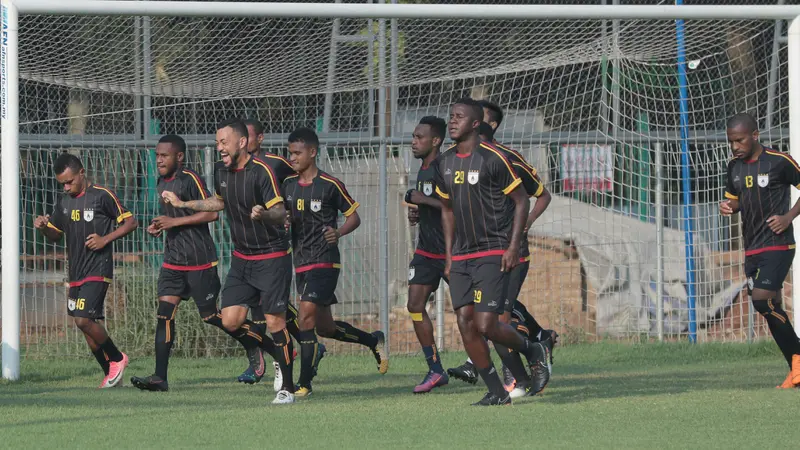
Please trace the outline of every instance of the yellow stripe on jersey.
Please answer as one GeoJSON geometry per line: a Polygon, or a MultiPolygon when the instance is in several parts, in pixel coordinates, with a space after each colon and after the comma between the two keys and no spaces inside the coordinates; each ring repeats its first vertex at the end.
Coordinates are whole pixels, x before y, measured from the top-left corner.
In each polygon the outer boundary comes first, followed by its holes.
{"type": "Polygon", "coordinates": [[[779,152],[769,150],[765,149],[765,152],[768,154],[782,157],[791,163],[797,171],[800,171],[800,165],[789,155],[779,152]]]}
{"type": "Polygon", "coordinates": [[[94,188],[99,189],[109,194],[113,200],[118,210],[118,216],[117,221],[120,222],[125,218],[121,218],[124,213],[124,211],[120,203],[115,194],[111,191],[105,188],[95,185],[93,185],[94,188]]]}
{"type": "Polygon", "coordinates": [[[294,175],[290,175],[285,178],[284,181],[294,178],[299,177],[299,174],[292,174],[294,175]]]}
{"type": "Polygon", "coordinates": [[[342,183],[338,180],[324,175],[320,175],[319,178],[323,180],[327,181],[333,184],[339,191],[342,196],[347,202],[350,206],[347,211],[343,213],[346,217],[350,217],[360,205],[351,197],[348,194],[342,183]]]}
{"type": "Polygon", "coordinates": [[[539,198],[542,194],[544,191],[544,186],[541,182],[539,185],[539,187],[535,193],[533,195],[534,197],[539,198]]]}
{"type": "Polygon", "coordinates": [[[481,143],[480,146],[481,147],[492,152],[498,156],[504,163],[510,173],[514,179],[518,179],[518,176],[516,174],[507,158],[498,150],[484,143],[481,143]]]}
{"type": "Polygon", "coordinates": [[[535,169],[530,170],[530,166],[527,166],[523,164],[518,162],[512,163],[514,167],[519,167],[523,171],[532,179],[539,185],[535,193],[532,194],[533,197],[537,197],[541,196],[544,190],[544,186],[542,182],[535,175],[535,169]]]}
{"type": "Polygon", "coordinates": [[[63,231],[58,228],[50,222],[48,222],[46,226],[57,231],[61,233],[63,233],[63,231]]]}
{"type": "Polygon", "coordinates": [[[117,217],[116,221],[118,222],[116,223],[120,223],[126,219],[132,217],[132,213],[130,212],[124,212],[124,213],[117,217]]]}
{"type": "Polygon", "coordinates": [[[277,196],[265,204],[265,206],[268,210],[269,209],[275,205],[283,202],[283,198],[281,196],[277,196]]]}
{"type": "Polygon", "coordinates": [[[290,168],[294,170],[290,162],[285,158],[279,155],[276,155],[265,152],[258,156],[262,156],[273,159],[277,159],[283,162],[290,168]]]}
{"type": "Polygon", "coordinates": [[[435,189],[436,193],[442,198],[448,200],[450,199],[449,195],[441,191],[438,186],[435,189]]]}
{"type": "Polygon", "coordinates": [[[502,191],[505,195],[509,195],[512,191],[522,183],[522,181],[520,178],[516,178],[513,182],[502,191]]]}
{"type": "Polygon", "coordinates": [[[738,200],[739,197],[730,193],[726,191],[725,193],[725,197],[729,199],[736,200],[738,200]]]}
{"type": "Polygon", "coordinates": [[[528,162],[524,158],[520,152],[516,150],[494,141],[494,145],[499,148],[515,155],[520,161],[523,164],[535,175],[537,173],[536,169],[528,162]]]}
{"type": "Polygon", "coordinates": [[[186,169],[183,169],[183,173],[184,173],[190,176],[194,181],[202,198],[202,199],[206,199],[207,197],[205,190],[198,176],[194,173],[186,169]]]}
{"type": "Polygon", "coordinates": [[[283,200],[280,196],[280,190],[278,186],[271,168],[262,161],[256,158],[253,158],[253,162],[258,165],[264,168],[268,175],[276,197],[268,202],[267,201],[266,207],[269,208],[273,205],[279,202],[282,202],[283,200]]]}

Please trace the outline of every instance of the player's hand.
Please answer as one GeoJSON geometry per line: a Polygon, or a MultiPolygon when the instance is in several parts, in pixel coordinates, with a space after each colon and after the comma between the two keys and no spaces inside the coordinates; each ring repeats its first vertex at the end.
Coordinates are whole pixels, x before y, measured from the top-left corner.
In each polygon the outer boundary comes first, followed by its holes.
{"type": "Polygon", "coordinates": [[[518,246],[512,245],[503,253],[501,261],[501,271],[505,272],[509,272],[519,263],[518,252],[518,246]]]}
{"type": "Polygon", "coordinates": [[[719,208],[720,214],[724,216],[729,216],[733,214],[734,212],[730,202],[730,200],[725,200],[720,203],[719,208]]]}
{"type": "Polygon", "coordinates": [[[155,237],[157,237],[161,235],[162,231],[161,229],[157,228],[155,224],[153,223],[152,223],[147,227],[146,232],[155,237]]]}
{"type": "Polygon", "coordinates": [[[415,189],[413,189],[409,191],[408,198],[408,203],[415,204],[413,205],[418,205],[424,202],[426,198],[426,196],[421,192],[415,189]]]}
{"type": "Polygon", "coordinates": [[[259,221],[262,220],[262,215],[266,212],[266,208],[259,204],[253,207],[251,211],[251,219],[255,221],[259,221]]]}
{"type": "Polygon", "coordinates": [[[414,205],[410,205],[408,209],[408,220],[410,225],[412,226],[416,226],[419,222],[419,208],[414,205]]]}
{"type": "Polygon", "coordinates": [[[155,225],[156,229],[160,231],[163,230],[167,230],[173,228],[175,224],[174,218],[166,216],[158,216],[152,220],[151,225],[155,225]]]}
{"type": "Polygon", "coordinates": [[[86,247],[93,251],[97,251],[103,249],[108,243],[105,237],[97,235],[95,232],[87,237],[86,244],[85,242],[86,247]]]}
{"type": "Polygon", "coordinates": [[[327,243],[332,244],[337,244],[340,237],[339,231],[327,225],[324,230],[324,237],[327,243]]]}
{"type": "Polygon", "coordinates": [[[174,192],[168,191],[164,191],[161,196],[164,202],[173,206],[177,208],[183,208],[185,205],[174,192]]]}
{"type": "Polygon", "coordinates": [[[791,218],[786,215],[774,215],[767,219],[767,223],[770,229],[776,234],[780,234],[784,232],[791,224],[791,218]]]}
{"type": "Polygon", "coordinates": [[[46,228],[49,221],[50,216],[48,215],[44,215],[46,216],[39,216],[35,218],[34,223],[34,227],[37,229],[41,230],[46,228]]]}

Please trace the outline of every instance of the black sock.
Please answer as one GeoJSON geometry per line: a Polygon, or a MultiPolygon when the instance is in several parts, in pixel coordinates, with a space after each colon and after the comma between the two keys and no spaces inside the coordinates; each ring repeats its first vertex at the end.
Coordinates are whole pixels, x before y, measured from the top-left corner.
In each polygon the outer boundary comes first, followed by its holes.
{"type": "Polygon", "coordinates": [[[503,363],[511,372],[518,383],[521,382],[526,384],[530,382],[530,377],[525,368],[522,362],[519,352],[513,351],[506,347],[496,343],[494,345],[497,352],[500,356],[503,363]]]}
{"type": "Polygon", "coordinates": [[[440,356],[437,349],[435,344],[431,346],[423,346],[422,349],[424,354],[430,371],[437,373],[444,373],[444,370],[441,364],[440,356]]]}
{"type": "Polygon", "coordinates": [[[262,350],[270,355],[275,359],[275,350],[276,348],[271,338],[266,335],[267,331],[265,323],[254,322],[251,326],[248,322],[247,322],[242,326],[249,326],[251,331],[252,331],[259,335],[262,339],[260,346],[262,350]]]}
{"type": "Polygon", "coordinates": [[[100,348],[92,351],[93,354],[99,364],[103,370],[105,375],[108,375],[110,367],[109,361],[107,356],[104,351],[100,348]]]}
{"type": "Polygon", "coordinates": [[[123,357],[121,352],[119,350],[114,344],[111,338],[109,336],[104,343],[99,344],[99,349],[105,352],[110,362],[117,362],[122,361],[123,357]]]}
{"type": "Polygon", "coordinates": [[[227,334],[235,339],[247,350],[257,347],[262,347],[270,345],[265,342],[265,327],[261,327],[249,320],[246,320],[241,327],[233,332],[228,331],[222,324],[221,314],[218,310],[216,313],[202,317],[203,321],[208,324],[218,327],[227,334]]]}
{"type": "Polygon", "coordinates": [[[293,369],[293,361],[292,357],[293,349],[293,345],[287,329],[285,328],[271,335],[276,348],[275,352],[276,360],[279,364],[283,380],[283,384],[281,389],[293,393],[294,389],[292,369],[293,369]]]}
{"type": "Polygon", "coordinates": [[[477,370],[481,377],[484,381],[489,391],[503,399],[508,395],[503,386],[503,384],[493,364],[490,363],[489,367],[483,369],[479,368],[477,370]]]}
{"type": "Polygon", "coordinates": [[[299,341],[300,339],[300,333],[298,319],[298,311],[293,305],[289,304],[287,308],[286,317],[286,327],[288,331],[292,337],[299,341]]]}
{"type": "Polygon", "coordinates": [[[298,339],[301,349],[300,353],[301,357],[301,367],[298,385],[308,387],[313,379],[313,367],[316,362],[318,347],[318,340],[314,330],[308,330],[298,332],[298,339]]]}
{"type": "Polygon", "coordinates": [[[378,343],[378,339],[373,335],[355,327],[346,322],[340,321],[335,321],[336,330],[333,338],[340,341],[360,344],[374,349],[378,343]]]}
{"type": "Polygon", "coordinates": [[[168,362],[173,344],[175,333],[175,325],[174,318],[176,309],[176,305],[166,302],[160,301],[157,312],[157,322],[155,338],[155,357],[156,361],[155,368],[155,375],[166,381],[167,379],[168,362]]]}
{"type": "Polygon", "coordinates": [[[790,369],[792,368],[792,357],[796,354],[800,354],[800,343],[786,312],[778,305],[772,305],[768,314],[763,314],[767,322],[772,335],[788,364],[790,369]]]}

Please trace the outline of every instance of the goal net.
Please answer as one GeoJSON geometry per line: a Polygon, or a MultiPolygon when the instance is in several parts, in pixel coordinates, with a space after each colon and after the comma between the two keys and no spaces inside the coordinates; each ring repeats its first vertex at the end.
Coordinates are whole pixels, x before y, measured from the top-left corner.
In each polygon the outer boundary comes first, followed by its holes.
{"type": "MultiPolygon", "coordinates": [[[[265,126],[264,147],[282,155],[288,134],[300,125],[317,129],[322,141],[321,167],[342,179],[361,206],[362,227],[342,240],[343,268],[333,314],[368,329],[381,328],[381,300],[386,300],[392,352],[415,352],[419,350],[406,309],[408,267],[417,230],[407,225],[403,194],[414,182],[419,164],[410,153],[411,130],[423,115],[447,117],[452,103],[463,96],[494,101],[506,111],[496,139],[520,151],[536,169],[553,196],[552,204],[530,231],[531,267],[520,298],[544,327],[556,329],[568,343],[604,338],[655,339],[661,320],[665,339],[685,339],[690,329],[689,303],[695,303],[698,341],[743,340],[748,336],[748,303],[739,295],[745,283],[738,217],[728,220],[718,214],[729,152],[724,133],[726,117],[746,111],[758,117],[764,143],[788,152],[786,23],[770,21],[685,21],[687,84],[678,82],[676,22],[668,20],[409,20],[50,16],[20,16],[20,209],[22,349],[28,355],[85,355],[85,341],[67,318],[65,247],[47,242],[32,226],[35,216],[52,213],[59,191],[51,166],[61,151],[81,156],[91,180],[112,189],[144,226],[115,245],[115,276],[106,300],[107,326],[119,347],[134,354],[148,354],[152,345],[163,242],[147,235],[143,229],[158,212],[154,147],[161,134],[177,133],[189,142],[188,165],[211,182],[216,124],[227,117],[258,118],[265,126]],[[689,179],[681,176],[680,89],[688,93],[689,179]],[[687,253],[684,191],[691,197],[694,249],[687,253]],[[382,283],[381,245],[386,247],[388,275],[382,283]],[[387,173],[385,194],[378,179],[381,170],[387,173]],[[388,241],[382,241],[382,222],[388,225],[388,241]],[[382,167],[379,156],[384,149],[388,157],[382,167]]],[[[194,304],[179,307],[175,353],[191,356],[227,354],[236,350],[235,342],[200,321],[194,304]]],[[[462,346],[445,288],[443,316],[431,305],[432,319],[442,322],[444,350],[462,346]]],[[[223,218],[212,226],[224,277],[232,252],[227,224],[223,218]]],[[[355,346],[329,343],[334,352],[356,351],[355,346]]],[[[767,335],[760,318],[755,318],[755,336],[767,335]]],[[[791,309],[790,282],[783,291],[791,309]]]]}

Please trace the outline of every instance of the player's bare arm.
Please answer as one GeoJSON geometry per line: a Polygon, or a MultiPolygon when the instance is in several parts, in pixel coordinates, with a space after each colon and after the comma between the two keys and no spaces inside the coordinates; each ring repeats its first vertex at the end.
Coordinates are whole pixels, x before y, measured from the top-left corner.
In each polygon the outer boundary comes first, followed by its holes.
{"type": "Polygon", "coordinates": [[[127,217],[116,229],[107,235],[101,236],[95,233],[88,235],[85,246],[91,250],[98,251],[117,240],[129,234],[138,228],[139,225],[137,220],[133,217],[127,217]]]}
{"type": "Polygon", "coordinates": [[[726,199],[720,203],[719,208],[720,213],[724,216],[729,216],[738,212],[739,212],[739,201],[734,199],[726,199]]]}
{"type": "Polygon", "coordinates": [[[50,218],[50,216],[48,215],[36,217],[34,221],[34,227],[42,234],[47,238],[52,241],[56,242],[60,241],[63,235],[61,231],[56,229],[51,226],[48,226],[50,218]]]}
{"type": "Polygon", "coordinates": [[[324,236],[326,241],[330,244],[336,244],[340,238],[352,232],[360,226],[361,220],[357,212],[354,212],[345,218],[346,219],[342,226],[337,229],[330,227],[325,227],[324,236]]]}
{"type": "Polygon", "coordinates": [[[503,253],[501,264],[501,270],[505,271],[509,271],[518,264],[519,244],[527,217],[527,213],[529,208],[529,200],[524,190],[521,186],[517,186],[508,196],[514,201],[515,207],[509,248],[503,253]]]}
{"type": "Polygon", "coordinates": [[[199,200],[183,201],[174,193],[170,191],[164,191],[161,196],[165,202],[177,208],[184,208],[202,212],[218,212],[224,210],[224,200],[217,196],[199,200]]]}
{"type": "Polygon", "coordinates": [[[287,212],[282,202],[280,202],[267,209],[261,205],[257,205],[252,208],[251,217],[254,220],[262,221],[271,225],[285,225],[286,217],[287,212]]]}
{"type": "Polygon", "coordinates": [[[790,210],[785,215],[773,215],[767,219],[767,224],[774,233],[779,234],[783,233],[790,226],[792,222],[800,213],[800,200],[798,200],[790,210]]]}
{"type": "Polygon", "coordinates": [[[452,261],[452,251],[455,229],[455,219],[450,200],[446,199],[441,200],[442,206],[442,217],[441,215],[444,241],[445,245],[445,268],[444,272],[445,276],[449,278],[452,261]]]}
{"type": "Polygon", "coordinates": [[[216,221],[219,216],[217,212],[196,212],[198,213],[183,217],[171,217],[163,215],[157,217],[152,220],[151,225],[155,226],[156,230],[166,230],[177,227],[204,224],[216,221]]]}
{"type": "Polygon", "coordinates": [[[537,197],[535,203],[528,216],[523,232],[526,234],[535,221],[540,217],[550,204],[552,197],[548,190],[544,189],[541,195],[537,197]]]}

